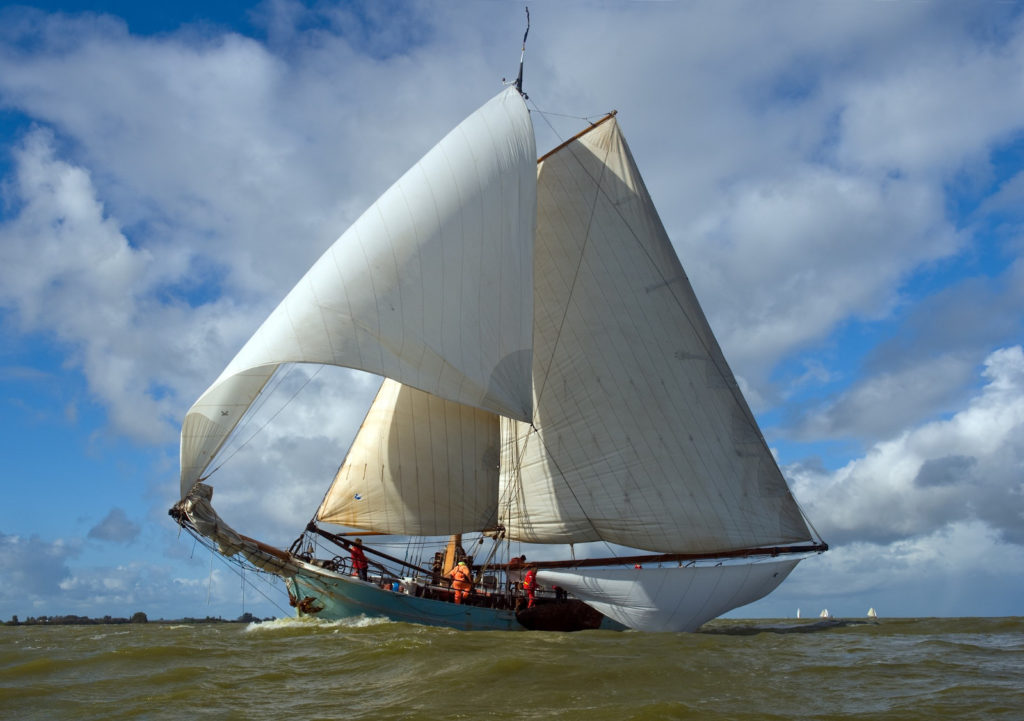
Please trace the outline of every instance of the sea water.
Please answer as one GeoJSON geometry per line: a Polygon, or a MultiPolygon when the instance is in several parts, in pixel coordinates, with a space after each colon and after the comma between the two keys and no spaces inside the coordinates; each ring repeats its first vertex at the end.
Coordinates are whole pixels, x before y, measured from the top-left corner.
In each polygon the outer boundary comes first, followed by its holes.
{"type": "Polygon", "coordinates": [[[579,721],[765,719],[1024,719],[1024,619],[883,619],[877,623],[718,620],[691,634],[594,631],[566,634],[531,632],[464,632],[367,619],[344,622],[289,619],[253,624],[58,626],[0,626],[0,718],[7,720],[168,719],[362,719],[377,721],[392,719],[566,719],[579,721]]]}

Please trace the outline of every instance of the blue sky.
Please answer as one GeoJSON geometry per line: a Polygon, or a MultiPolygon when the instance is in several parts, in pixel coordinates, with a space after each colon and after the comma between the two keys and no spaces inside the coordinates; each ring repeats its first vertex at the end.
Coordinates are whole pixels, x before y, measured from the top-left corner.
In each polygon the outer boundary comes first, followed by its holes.
{"type": "MultiPolygon", "coordinates": [[[[833,551],[803,562],[781,589],[739,615],[770,617],[820,610],[857,617],[874,605],[882,615],[1020,615],[1024,590],[1024,172],[1024,20],[1018,3],[730,1],[664,3],[534,2],[525,87],[554,127],[535,115],[540,150],[579,130],[581,120],[614,108],[706,312],[795,493],[833,551]]],[[[524,12],[520,3],[303,3],[282,1],[242,4],[41,3],[0,8],[0,445],[5,502],[0,509],[0,618],[49,614],[191,616],[281,612],[178,531],[166,514],[177,495],[177,432],[185,412],[302,272],[386,187],[461,118],[492,96],[517,70],[524,12]]],[[[285,546],[306,525],[373,385],[342,372],[317,378],[308,391],[335,403],[289,419],[260,446],[242,449],[217,485],[218,510],[241,531],[285,546]]]]}

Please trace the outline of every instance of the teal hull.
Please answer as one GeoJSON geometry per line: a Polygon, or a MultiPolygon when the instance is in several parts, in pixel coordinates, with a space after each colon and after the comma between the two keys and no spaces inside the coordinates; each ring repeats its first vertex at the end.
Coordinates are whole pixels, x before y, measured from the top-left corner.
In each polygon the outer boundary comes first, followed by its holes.
{"type": "Polygon", "coordinates": [[[374,583],[361,581],[354,577],[343,576],[318,569],[304,569],[287,580],[290,593],[298,600],[313,599],[306,604],[307,611],[299,610],[299,615],[307,615],[326,620],[337,620],[361,616],[385,617],[394,621],[446,627],[462,630],[527,630],[517,621],[514,610],[481,607],[430,599],[382,588],[374,583]]]}

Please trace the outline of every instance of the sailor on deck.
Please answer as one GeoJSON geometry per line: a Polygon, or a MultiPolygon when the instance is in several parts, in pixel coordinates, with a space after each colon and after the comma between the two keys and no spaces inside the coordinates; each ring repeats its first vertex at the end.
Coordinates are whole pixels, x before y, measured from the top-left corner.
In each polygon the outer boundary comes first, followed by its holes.
{"type": "Polygon", "coordinates": [[[473,588],[473,581],[471,572],[465,561],[460,561],[448,575],[452,580],[452,588],[454,592],[454,599],[456,604],[461,604],[463,600],[473,588]]]}
{"type": "Polygon", "coordinates": [[[362,549],[362,539],[356,538],[353,546],[350,547],[352,566],[360,580],[367,581],[368,565],[368,561],[362,549]]]}
{"type": "Polygon", "coordinates": [[[536,575],[537,571],[535,567],[531,567],[525,574],[523,582],[523,590],[527,593],[528,601],[528,608],[533,608],[535,604],[535,594],[537,587],[536,575]]]}

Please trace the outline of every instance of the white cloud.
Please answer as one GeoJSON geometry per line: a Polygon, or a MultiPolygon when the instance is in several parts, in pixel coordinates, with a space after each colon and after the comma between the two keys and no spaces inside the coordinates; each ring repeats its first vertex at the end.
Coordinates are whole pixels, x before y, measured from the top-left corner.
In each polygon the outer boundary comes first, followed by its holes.
{"type": "MultiPolygon", "coordinates": [[[[170,432],[154,418],[176,419],[305,268],[375,196],[495,85],[493,68],[515,68],[516,42],[509,63],[494,40],[523,24],[521,8],[502,8],[496,24],[492,8],[442,9],[419,7],[384,24],[370,15],[358,24],[341,10],[276,3],[261,9],[272,39],[268,45],[235,34],[134,37],[116,20],[30,15],[11,34],[41,40],[32,55],[10,48],[0,56],[3,101],[55,127],[61,146],[77,163],[58,160],[51,142],[50,162],[78,171],[96,224],[125,246],[124,254],[148,270],[122,291],[121,315],[135,313],[131,346],[83,360],[95,391],[110,406],[119,430],[154,439],[170,432]],[[147,358],[149,379],[120,354],[147,358]],[[171,389],[172,397],[157,407],[149,397],[171,389]],[[137,381],[119,389],[124,374],[137,381]]],[[[581,14],[576,6],[535,10],[527,75],[544,107],[601,109],[621,102],[622,119],[729,357],[754,396],[770,398],[766,378],[778,360],[820,341],[851,316],[872,319],[884,314],[900,299],[900,284],[915,269],[956,252],[962,242],[946,221],[942,179],[931,176],[891,177],[878,171],[900,164],[901,143],[883,146],[870,166],[842,160],[863,145],[876,95],[903,107],[904,77],[925,66],[932,95],[958,97],[983,79],[985,89],[999,85],[1020,41],[1017,29],[1004,30],[1004,46],[960,60],[953,50],[927,65],[922,56],[936,33],[950,33],[942,15],[923,7],[799,9],[786,5],[757,13],[765,25],[736,22],[750,7],[610,7],[605,14],[581,14]],[[638,83],[636,75],[667,63],[673,83],[638,83]],[[595,43],[610,50],[596,55],[580,50],[595,43]],[[852,61],[866,42],[873,54],[852,61]],[[674,32],[650,34],[652,22],[674,32]],[[757,46],[759,63],[745,59],[757,46]]],[[[982,157],[1014,121],[1012,102],[982,92],[979,104],[997,103],[992,121],[957,137],[958,146],[931,143],[936,160],[914,166],[954,168],[965,158],[982,157]]],[[[78,298],[90,298],[98,289],[80,285],[78,298]]]]}
{"type": "Polygon", "coordinates": [[[879,183],[821,168],[806,167],[794,176],[763,179],[735,187],[694,224],[692,235],[702,242],[687,268],[711,314],[724,348],[738,367],[767,373],[781,358],[828,336],[837,325],[853,316],[868,319],[883,317],[897,301],[899,285],[913,269],[955,253],[960,241],[943,218],[943,200],[938,188],[899,181],[879,183]]]}
{"type": "Polygon", "coordinates": [[[983,375],[988,382],[966,407],[947,420],[933,421],[875,445],[865,455],[832,473],[797,467],[789,469],[796,493],[826,539],[838,545],[859,541],[883,544],[934,533],[958,522],[983,522],[1008,543],[1024,544],[1024,396],[1024,353],[1019,345],[996,351],[986,360],[983,375]]]}
{"type": "Polygon", "coordinates": [[[45,130],[34,130],[16,152],[18,214],[0,226],[0,304],[14,311],[23,331],[51,333],[84,372],[91,392],[108,407],[112,427],[121,434],[150,441],[167,441],[172,436],[182,402],[176,394],[184,384],[190,393],[196,382],[190,374],[209,351],[209,340],[219,341],[213,352],[222,356],[224,338],[238,335],[222,331],[238,323],[237,316],[218,317],[230,303],[213,303],[188,314],[182,304],[162,304],[158,298],[162,288],[184,270],[178,262],[130,244],[117,221],[106,214],[87,170],[56,158],[53,135],[45,130]]]}
{"type": "Polygon", "coordinates": [[[926,358],[904,368],[881,372],[857,382],[846,391],[830,399],[823,407],[811,410],[801,418],[797,436],[807,439],[849,438],[872,439],[888,437],[932,414],[934,409],[949,406],[951,398],[974,377],[975,364],[968,358],[948,354],[933,358],[926,358]]]}
{"type": "Polygon", "coordinates": [[[63,581],[72,574],[67,563],[81,553],[81,543],[62,540],[46,541],[36,536],[28,538],[0,533],[0,576],[5,580],[0,586],[0,603],[16,612],[25,604],[38,604],[55,592],[63,581]]]}
{"type": "MultiPolygon", "coordinates": [[[[81,567],[61,582],[57,610],[51,600],[49,607],[38,608],[37,612],[46,615],[82,615],[92,617],[113,616],[129,617],[137,611],[145,612],[151,621],[158,618],[175,619],[185,616],[201,617],[210,616],[232,619],[242,615],[243,591],[238,573],[215,560],[216,566],[211,569],[204,550],[201,563],[194,564],[197,576],[176,576],[166,567],[145,562],[135,562],[114,566],[81,567]]],[[[257,616],[281,614],[272,604],[288,603],[279,581],[276,588],[265,588],[265,582],[251,574],[250,582],[255,582],[274,599],[271,604],[250,587],[245,610],[255,611],[257,616]]]]}
{"type": "Polygon", "coordinates": [[[140,525],[130,520],[124,510],[120,508],[113,508],[102,521],[89,530],[88,537],[117,543],[130,543],[137,539],[141,530],[140,525]]]}
{"type": "Polygon", "coordinates": [[[837,154],[845,164],[915,174],[946,174],[966,163],[987,163],[987,146],[993,142],[1005,142],[1018,130],[1024,109],[1024,48],[1019,17],[1004,28],[1001,39],[986,45],[929,45],[927,60],[918,56],[911,56],[912,62],[888,72],[884,81],[859,82],[851,87],[841,120],[843,140],[837,154]]]}
{"type": "Polygon", "coordinates": [[[1024,589],[1024,546],[1006,543],[991,527],[980,521],[958,521],[930,533],[889,544],[858,542],[834,548],[827,553],[804,560],[781,588],[760,604],[760,615],[791,617],[799,607],[805,617],[814,615],[823,607],[838,617],[863,617],[869,607],[874,607],[882,617],[893,616],[1005,616],[1018,614],[1015,600],[1024,589]]]}

